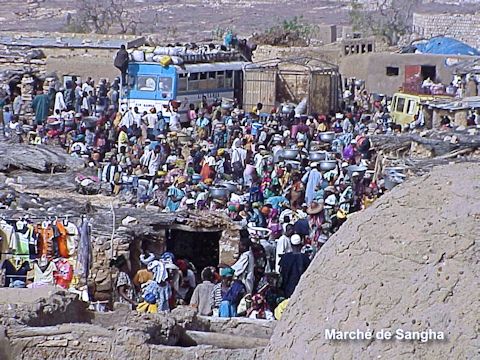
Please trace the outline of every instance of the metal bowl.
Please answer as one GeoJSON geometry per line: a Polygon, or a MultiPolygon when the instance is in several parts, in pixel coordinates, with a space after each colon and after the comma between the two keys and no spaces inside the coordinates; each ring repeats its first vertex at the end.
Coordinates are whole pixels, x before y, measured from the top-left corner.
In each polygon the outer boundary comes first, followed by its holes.
{"type": "Polygon", "coordinates": [[[272,232],[272,230],[267,228],[261,227],[252,226],[250,223],[248,226],[247,224],[247,230],[250,235],[261,239],[265,239],[269,237],[272,232]]]}
{"type": "Polygon", "coordinates": [[[285,159],[292,160],[296,159],[299,153],[299,150],[297,149],[284,149],[282,155],[283,158],[285,159]]]}
{"type": "Polygon", "coordinates": [[[310,150],[313,151],[317,151],[317,149],[321,148],[323,145],[323,143],[319,141],[315,140],[312,140],[310,143],[310,150]]]}
{"type": "Polygon", "coordinates": [[[285,163],[286,165],[290,164],[294,170],[299,170],[301,168],[301,164],[300,161],[290,160],[286,160],[285,163]]]}
{"type": "Polygon", "coordinates": [[[387,174],[395,174],[397,173],[404,174],[405,170],[405,168],[403,167],[385,167],[384,169],[384,173],[387,174]]]}
{"type": "Polygon", "coordinates": [[[386,190],[391,190],[396,186],[402,183],[404,179],[399,177],[393,176],[388,176],[384,177],[384,186],[386,190]]]}
{"type": "Polygon", "coordinates": [[[201,181],[202,177],[201,175],[197,174],[193,174],[192,177],[192,182],[193,184],[197,184],[201,181]]]}
{"type": "Polygon", "coordinates": [[[237,191],[238,189],[238,184],[234,182],[223,182],[219,185],[226,187],[228,190],[228,191],[232,193],[237,191]]]}
{"type": "Polygon", "coordinates": [[[329,143],[333,141],[335,138],[335,133],[333,132],[322,132],[324,133],[320,133],[319,136],[320,141],[329,143]]]}
{"type": "Polygon", "coordinates": [[[309,160],[311,161],[318,162],[322,160],[326,160],[327,158],[327,153],[324,151],[310,151],[309,154],[309,160]]]}
{"type": "Polygon", "coordinates": [[[365,175],[365,174],[367,170],[367,167],[359,165],[349,165],[347,169],[348,174],[351,178],[354,172],[358,172],[361,178],[362,177],[365,175]]]}
{"type": "Polygon", "coordinates": [[[320,161],[319,162],[320,170],[325,171],[330,171],[336,168],[337,166],[337,161],[335,160],[322,160],[320,161]]]}
{"type": "Polygon", "coordinates": [[[221,185],[218,185],[210,187],[209,192],[211,197],[215,199],[225,199],[229,197],[230,192],[226,186],[221,185]]]}
{"type": "Polygon", "coordinates": [[[96,127],[98,119],[99,118],[91,116],[83,119],[82,122],[83,127],[90,129],[92,129],[96,127]]]}
{"type": "Polygon", "coordinates": [[[186,134],[182,133],[183,132],[178,132],[177,135],[178,142],[182,145],[187,144],[192,140],[192,138],[186,134]]]}

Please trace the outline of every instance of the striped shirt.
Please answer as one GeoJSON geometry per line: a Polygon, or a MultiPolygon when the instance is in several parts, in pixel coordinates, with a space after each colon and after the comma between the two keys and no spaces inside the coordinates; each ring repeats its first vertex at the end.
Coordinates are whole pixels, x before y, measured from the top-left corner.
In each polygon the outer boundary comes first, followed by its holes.
{"type": "Polygon", "coordinates": [[[222,286],[221,282],[213,286],[212,295],[213,308],[219,308],[223,298],[222,293],[222,286]]]}

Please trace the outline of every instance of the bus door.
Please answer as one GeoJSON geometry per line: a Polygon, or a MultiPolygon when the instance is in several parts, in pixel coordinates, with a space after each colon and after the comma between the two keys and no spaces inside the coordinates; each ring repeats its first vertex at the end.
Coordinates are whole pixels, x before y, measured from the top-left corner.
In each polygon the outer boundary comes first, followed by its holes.
{"type": "Polygon", "coordinates": [[[234,89],[234,97],[240,105],[243,101],[243,71],[241,70],[236,70],[238,71],[234,71],[234,85],[233,83],[234,89]]]}

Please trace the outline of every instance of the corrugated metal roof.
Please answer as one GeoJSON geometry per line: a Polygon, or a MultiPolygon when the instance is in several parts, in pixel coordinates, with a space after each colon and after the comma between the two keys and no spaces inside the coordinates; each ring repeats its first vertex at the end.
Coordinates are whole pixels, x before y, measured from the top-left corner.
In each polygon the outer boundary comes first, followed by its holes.
{"type": "Polygon", "coordinates": [[[70,37],[37,37],[0,35],[0,44],[12,46],[19,46],[38,47],[43,48],[47,47],[68,48],[90,48],[113,49],[118,49],[122,44],[127,45],[130,41],[123,39],[94,39],[70,37]]]}
{"type": "Polygon", "coordinates": [[[475,97],[466,97],[468,98],[450,100],[446,99],[441,99],[431,101],[423,102],[422,104],[427,106],[431,108],[446,110],[450,111],[468,109],[480,109],[480,95],[475,97]]]}

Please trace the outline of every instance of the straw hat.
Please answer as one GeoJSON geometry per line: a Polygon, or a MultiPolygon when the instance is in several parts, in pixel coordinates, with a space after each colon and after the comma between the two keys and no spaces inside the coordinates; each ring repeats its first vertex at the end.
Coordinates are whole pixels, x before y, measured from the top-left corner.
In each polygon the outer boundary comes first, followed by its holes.
{"type": "Polygon", "coordinates": [[[181,184],[186,182],[187,181],[186,177],[182,176],[179,176],[177,179],[177,184],[181,184]]]}
{"type": "Polygon", "coordinates": [[[316,202],[312,202],[310,206],[306,209],[307,214],[311,215],[315,215],[318,214],[324,209],[323,204],[318,203],[316,202]]]}
{"type": "Polygon", "coordinates": [[[347,212],[345,210],[341,209],[338,210],[336,215],[338,219],[346,219],[347,217],[347,212]]]}

